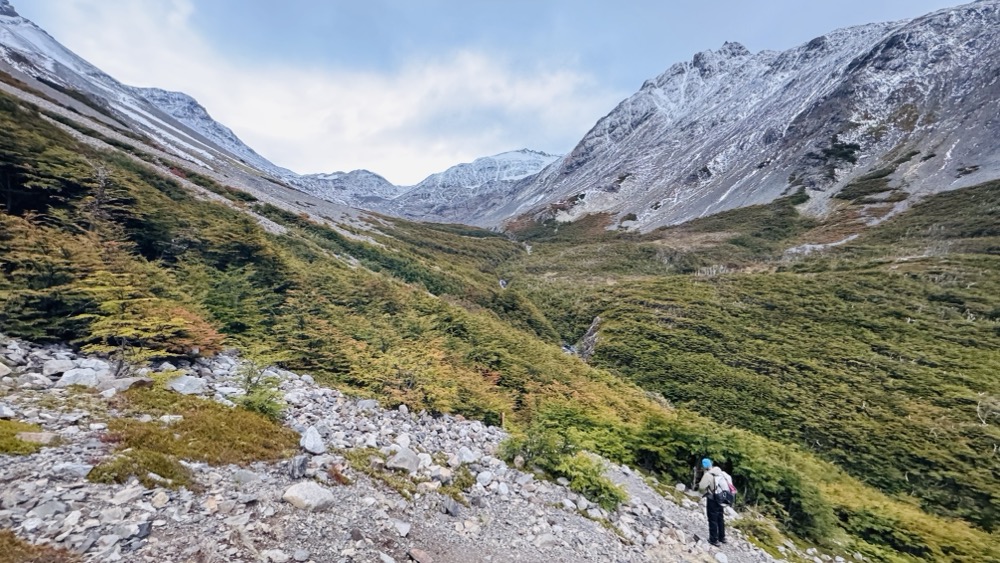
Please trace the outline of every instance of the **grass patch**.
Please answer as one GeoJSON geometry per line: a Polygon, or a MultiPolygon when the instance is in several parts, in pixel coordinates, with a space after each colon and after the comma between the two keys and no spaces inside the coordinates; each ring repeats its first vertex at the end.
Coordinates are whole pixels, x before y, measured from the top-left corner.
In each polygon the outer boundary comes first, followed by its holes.
{"type": "Polygon", "coordinates": [[[44,546],[34,545],[17,537],[11,530],[0,530],[0,563],[77,563],[81,561],[80,557],[65,550],[44,546]]]}
{"type": "Polygon", "coordinates": [[[414,481],[401,474],[384,469],[384,465],[375,466],[372,462],[372,457],[385,462],[385,456],[376,448],[343,449],[337,453],[345,458],[350,466],[355,470],[371,478],[384,484],[395,491],[408,500],[412,499],[416,493],[417,485],[414,481]]]}
{"type": "Polygon", "coordinates": [[[178,461],[175,457],[157,452],[143,449],[129,449],[120,452],[92,469],[87,477],[91,482],[108,484],[115,483],[124,484],[134,477],[147,488],[163,487],[177,489],[182,487],[194,490],[199,488],[195,480],[193,472],[178,461]]]}
{"type": "Polygon", "coordinates": [[[287,457],[296,450],[299,437],[293,430],[284,427],[259,414],[241,409],[227,407],[211,401],[155,389],[143,389],[124,392],[124,411],[128,414],[149,414],[156,416],[171,414],[184,416],[182,420],[168,426],[157,422],[145,423],[129,418],[115,419],[109,426],[109,435],[124,448],[147,450],[182,459],[205,462],[211,465],[246,464],[256,461],[274,461],[287,457]]]}
{"type": "Polygon", "coordinates": [[[290,456],[297,447],[298,435],[261,415],[237,408],[229,408],[215,402],[182,395],[155,388],[129,391],[119,396],[117,406],[126,417],[113,420],[108,429],[108,440],[120,444],[119,452],[96,467],[88,476],[89,480],[101,483],[124,483],[134,476],[147,487],[198,488],[193,475],[179,460],[203,462],[216,466],[231,464],[245,465],[255,461],[273,461],[290,456]],[[157,422],[144,423],[129,417],[140,414],[159,416],[167,414],[183,416],[179,422],[168,425],[157,422]]]}
{"type": "Polygon", "coordinates": [[[16,438],[17,434],[23,432],[40,432],[41,428],[37,426],[16,421],[0,420],[0,454],[23,455],[34,453],[41,449],[42,445],[25,442],[16,438]]]}

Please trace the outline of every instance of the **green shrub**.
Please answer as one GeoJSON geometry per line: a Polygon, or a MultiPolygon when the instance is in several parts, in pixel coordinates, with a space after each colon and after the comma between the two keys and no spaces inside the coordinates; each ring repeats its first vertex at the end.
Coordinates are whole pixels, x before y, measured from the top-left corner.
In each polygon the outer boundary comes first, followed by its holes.
{"type": "Polygon", "coordinates": [[[569,488],[609,511],[614,510],[620,504],[628,500],[628,495],[620,486],[616,485],[605,476],[606,467],[602,461],[583,452],[578,452],[574,455],[561,457],[555,466],[554,471],[559,476],[564,477],[570,481],[569,488]]]}
{"type": "Polygon", "coordinates": [[[604,475],[605,467],[601,461],[579,450],[579,446],[568,433],[552,429],[536,426],[531,428],[523,435],[510,437],[501,444],[499,451],[501,457],[512,463],[516,457],[521,457],[526,465],[540,468],[553,478],[563,477],[570,481],[570,489],[585,496],[589,500],[608,510],[613,510],[628,498],[624,490],[613,483],[604,475]]]}

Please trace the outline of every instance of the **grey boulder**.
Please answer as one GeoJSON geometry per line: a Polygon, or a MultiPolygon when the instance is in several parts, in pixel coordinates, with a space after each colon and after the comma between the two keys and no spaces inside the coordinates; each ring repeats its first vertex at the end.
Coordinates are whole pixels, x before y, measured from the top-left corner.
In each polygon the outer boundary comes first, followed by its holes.
{"type": "Polygon", "coordinates": [[[167,384],[167,388],[183,395],[190,395],[203,394],[207,389],[207,382],[203,379],[185,375],[171,380],[167,384]]]}
{"type": "Polygon", "coordinates": [[[335,501],[334,495],[327,489],[312,481],[305,481],[296,484],[287,489],[282,498],[285,501],[300,509],[312,511],[321,511],[333,505],[335,501]]]}

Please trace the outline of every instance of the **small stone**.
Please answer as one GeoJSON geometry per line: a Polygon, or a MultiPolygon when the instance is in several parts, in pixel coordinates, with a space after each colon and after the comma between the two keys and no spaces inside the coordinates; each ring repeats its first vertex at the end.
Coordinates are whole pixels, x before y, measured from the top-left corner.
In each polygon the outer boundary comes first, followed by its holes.
{"type": "Polygon", "coordinates": [[[64,373],[74,368],[75,366],[74,362],[69,360],[48,360],[43,365],[43,375],[49,377],[55,375],[64,373]]]}
{"type": "Polygon", "coordinates": [[[358,410],[374,410],[378,408],[378,401],[371,399],[364,400],[358,401],[357,406],[358,410]]]}
{"type": "Polygon", "coordinates": [[[0,403],[0,419],[7,419],[5,420],[13,419],[16,415],[15,411],[8,405],[0,403]]]}
{"type": "Polygon", "coordinates": [[[416,563],[433,563],[433,560],[428,553],[423,550],[416,548],[411,548],[408,552],[409,557],[416,563]]]}
{"type": "Polygon", "coordinates": [[[151,500],[151,504],[154,508],[159,509],[165,507],[169,503],[170,499],[168,494],[164,491],[159,491],[153,496],[151,500]]]}
{"type": "Polygon", "coordinates": [[[0,377],[5,377],[11,374],[12,372],[11,368],[8,367],[5,363],[1,362],[0,363],[0,377]]]}
{"type": "Polygon", "coordinates": [[[148,388],[154,386],[154,379],[143,377],[135,377],[133,378],[108,379],[101,382],[97,387],[99,391],[105,391],[113,388],[117,392],[123,392],[133,388],[148,388]]]}
{"type": "Polygon", "coordinates": [[[482,454],[465,446],[459,448],[458,457],[459,464],[470,464],[478,462],[482,458],[482,454]]]}
{"type": "Polygon", "coordinates": [[[306,451],[315,455],[325,454],[326,450],[326,446],[315,426],[310,426],[303,435],[300,441],[300,446],[306,451]]]}
{"type": "Polygon", "coordinates": [[[307,470],[310,456],[305,455],[301,455],[295,457],[289,461],[288,469],[289,475],[292,479],[301,479],[305,477],[307,470]]]}
{"type": "Polygon", "coordinates": [[[55,385],[56,388],[63,388],[75,385],[91,388],[97,387],[101,382],[96,371],[88,368],[77,368],[66,371],[55,385]]]}
{"type": "Polygon", "coordinates": [[[90,472],[94,466],[86,464],[70,463],[59,463],[52,468],[52,474],[57,477],[70,480],[77,479],[84,479],[90,472]]]}
{"type": "Polygon", "coordinates": [[[379,552],[380,563],[396,563],[395,559],[392,557],[382,552],[379,552]]]}
{"type": "Polygon", "coordinates": [[[146,491],[141,487],[135,487],[131,488],[126,488],[115,495],[110,502],[114,505],[120,505],[128,503],[144,495],[146,491]]]}
{"type": "Polygon", "coordinates": [[[203,394],[207,389],[207,382],[203,379],[185,375],[169,381],[166,386],[169,389],[184,395],[190,395],[203,394]]]}
{"type": "Polygon", "coordinates": [[[252,471],[244,469],[238,469],[233,474],[233,481],[239,485],[247,485],[260,482],[261,480],[260,475],[252,471]]]}
{"type": "Polygon", "coordinates": [[[28,518],[35,517],[45,519],[51,519],[52,516],[64,513],[67,511],[67,507],[64,503],[53,500],[39,505],[27,513],[28,518]]]}
{"type": "Polygon", "coordinates": [[[477,476],[477,482],[483,486],[487,486],[493,481],[494,477],[493,473],[490,471],[482,471],[477,476]]]}
{"type": "Polygon", "coordinates": [[[386,468],[401,470],[411,473],[416,472],[419,468],[420,461],[416,453],[407,448],[402,448],[394,455],[386,461],[386,468]]]}
{"type": "Polygon", "coordinates": [[[728,559],[727,555],[721,552],[719,552],[715,554],[715,558],[718,563],[728,563],[728,559]]]}
{"type": "Polygon", "coordinates": [[[445,497],[440,507],[441,508],[441,512],[450,516],[457,517],[459,516],[462,508],[460,504],[455,500],[449,497],[445,497]]]}
{"type": "Polygon", "coordinates": [[[282,498],[287,502],[300,509],[315,511],[323,510],[333,505],[335,501],[334,495],[328,490],[313,481],[305,481],[294,485],[285,492],[282,498]]]}
{"type": "Polygon", "coordinates": [[[557,537],[551,534],[541,534],[535,538],[533,543],[537,548],[550,547],[557,545],[558,541],[557,537]]]}
{"type": "Polygon", "coordinates": [[[299,549],[294,552],[293,557],[294,561],[301,563],[309,560],[310,556],[310,552],[305,550],[299,549]]]}
{"type": "Polygon", "coordinates": [[[18,387],[38,390],[52,388],[53,382],[50,378],[38,373],[26,373],[17,378],[18,387]]]}
{"type": "Polygon", "coordinates": [[[400,404],[397,411],[404,415],[409,414],[409,410],[407,406],[404,404],[400,404]]]}
{"type": "Polygon", "coordinates": [[[353,541],[362,541],[366,538],[359,528],[353,528],[350,533],[350,536],[353,541]]]}
{"type": "Polygon", "coordinates": [[[406,537],[409,533],[411,528],[411,524],[398,520],[393,520],[392,523],[400,537],[406,537]]]}
{"type": "Polygon", "coordinates": [[[273,549],[261,552],[261,559],[266,562],[275,563],[287,563],[291,558],[281,550],[273,549]]]}

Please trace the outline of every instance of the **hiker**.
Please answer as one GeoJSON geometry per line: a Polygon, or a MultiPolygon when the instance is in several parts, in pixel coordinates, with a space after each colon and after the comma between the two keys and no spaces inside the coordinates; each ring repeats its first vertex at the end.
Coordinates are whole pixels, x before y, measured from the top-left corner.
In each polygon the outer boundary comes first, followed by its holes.
{"type": "Polygon", "coordinates": [[[719,467],[713,465],[711,459],[705,457],[702,461],[704,473],[699,483],[699,491],[704,491],[707,499],[707,514],[709,526],[709,543],[714,546],[726,543],[724,519],[724,507],[726,503],[731,503],[731,494],[726,498],[722,491],[730,492],[734,489],[731,477],[719,467]]]}

